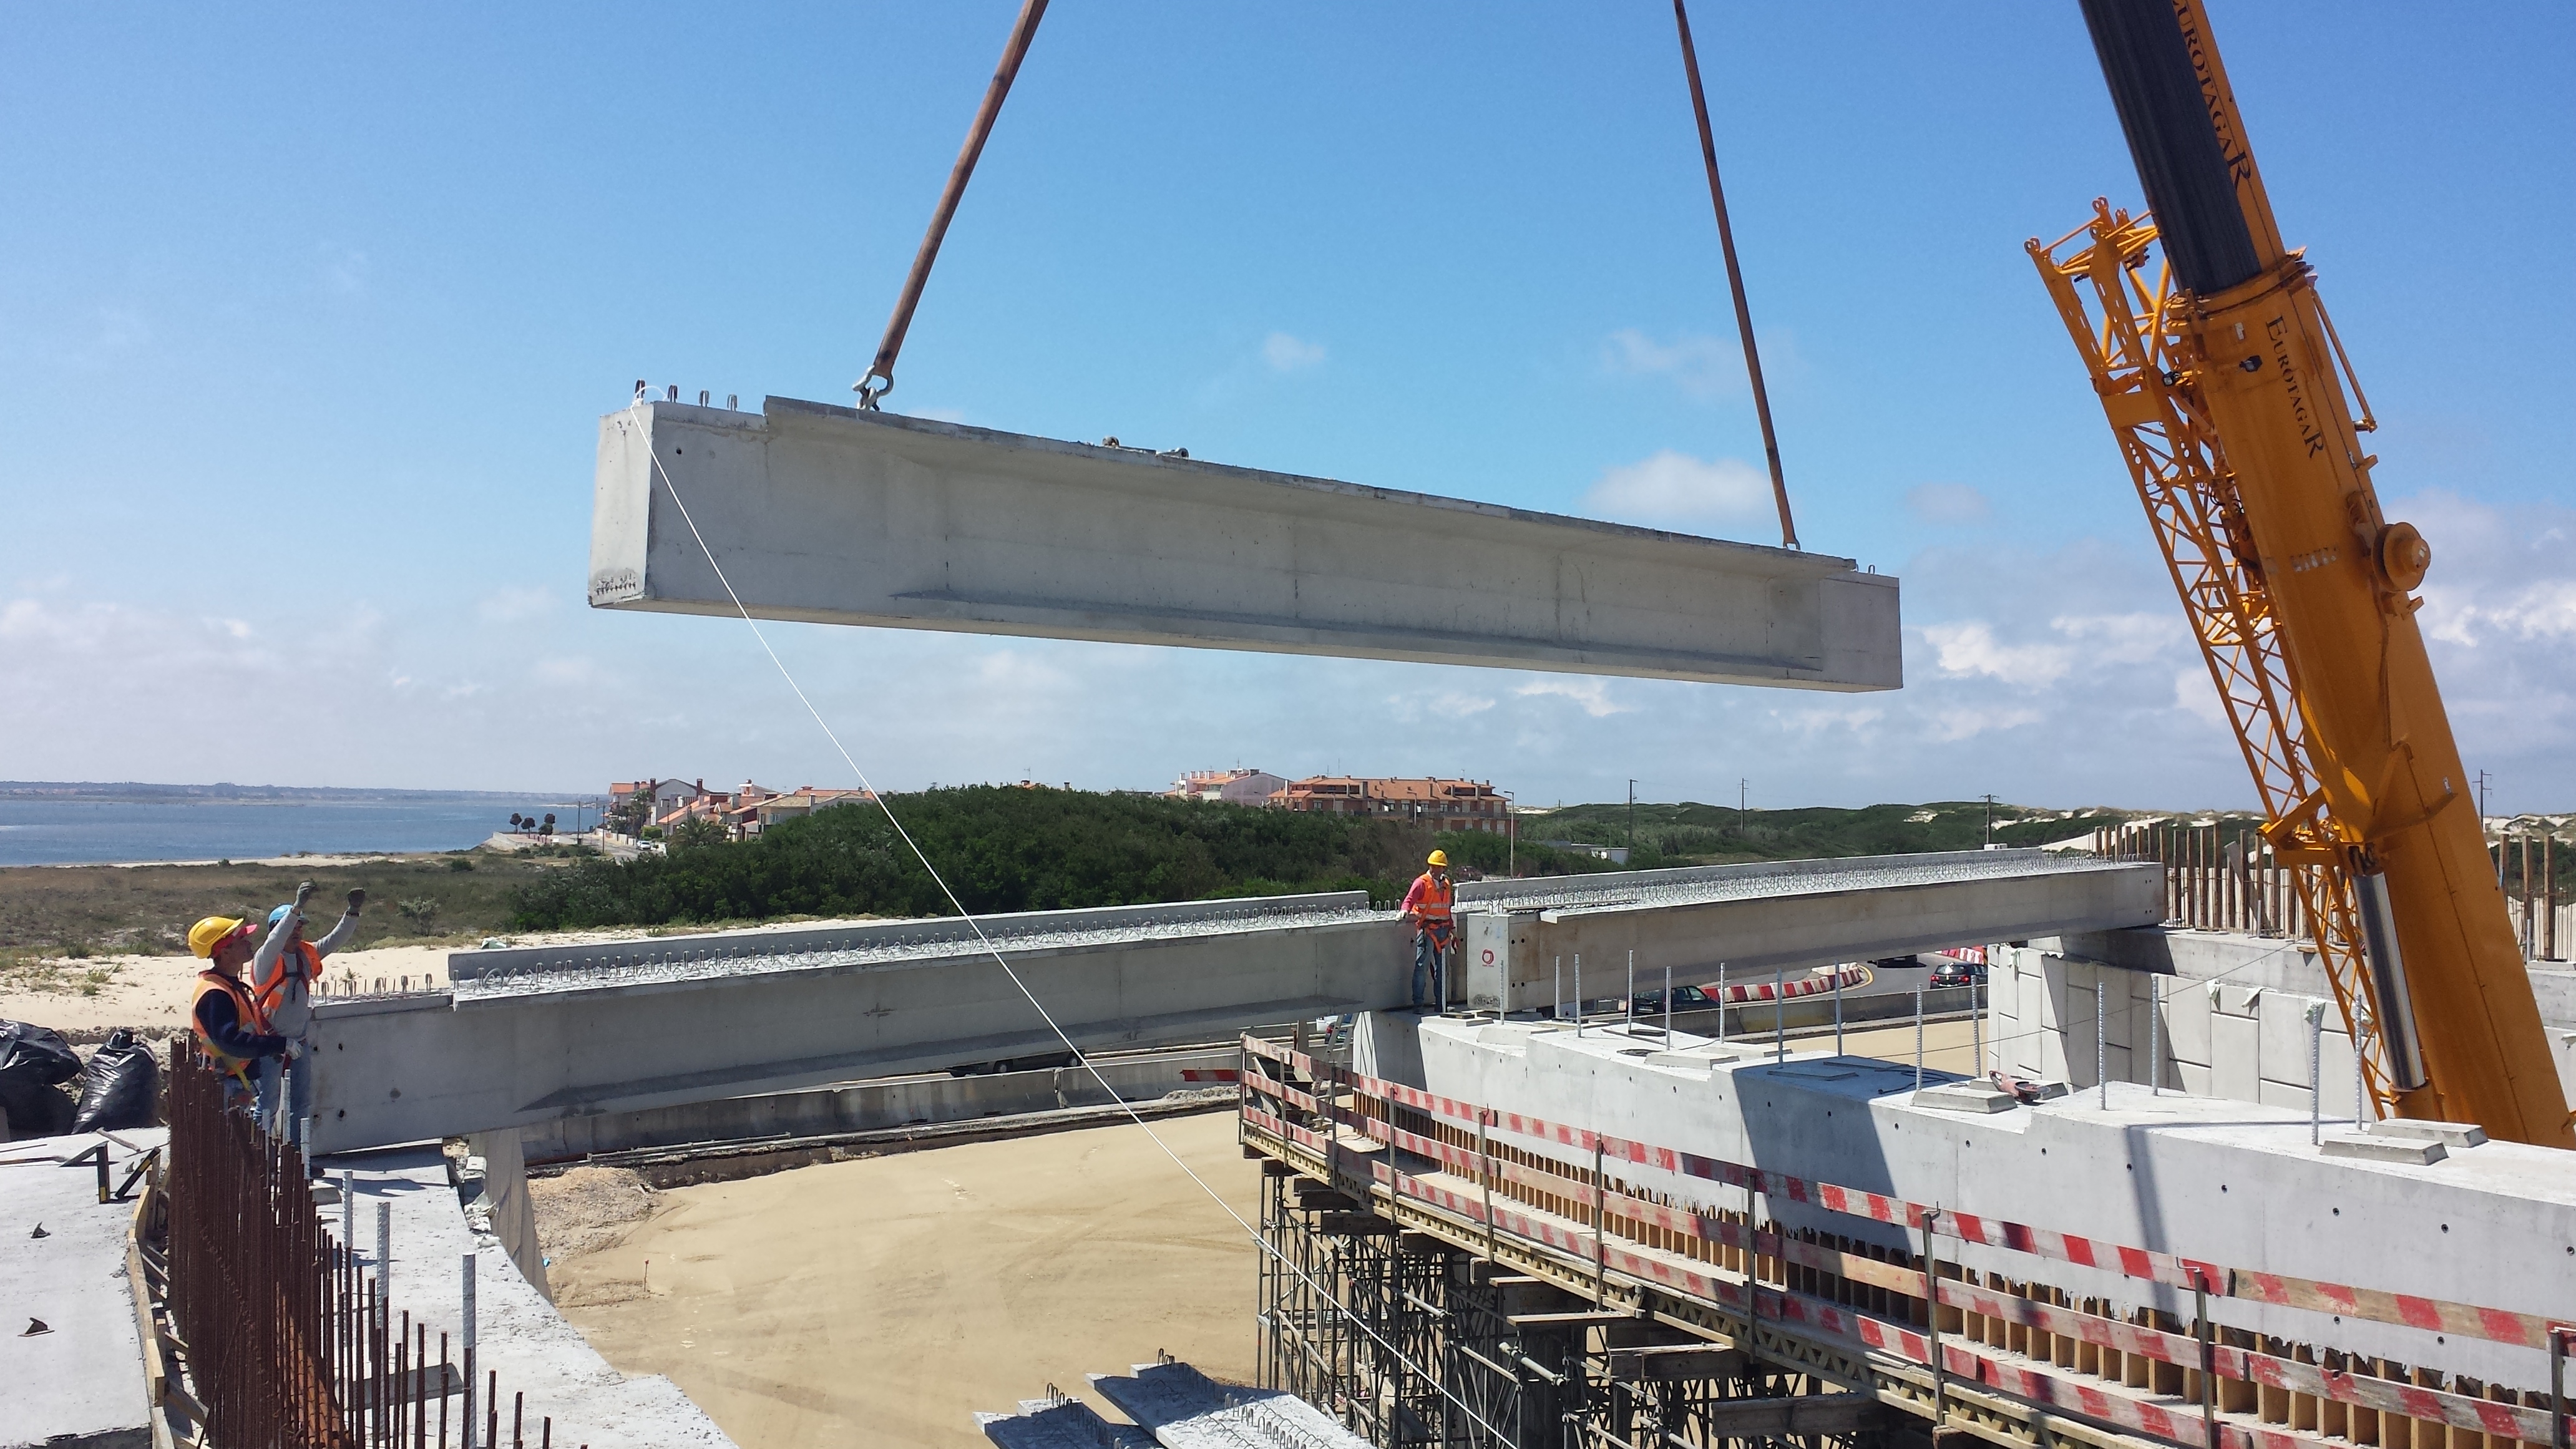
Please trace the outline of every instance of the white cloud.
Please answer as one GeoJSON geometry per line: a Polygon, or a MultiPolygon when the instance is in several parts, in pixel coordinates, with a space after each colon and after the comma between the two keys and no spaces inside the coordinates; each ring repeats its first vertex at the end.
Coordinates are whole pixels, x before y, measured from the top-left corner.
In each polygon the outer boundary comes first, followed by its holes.
{"type": "Polygon", "coordinates": [[[1924,624],[1917,631],[1936,648],[1939,670],[1951,676],[1986,676],[2017,687],[2042,687],[2064,677],[2074,665],[2075,651],[2058,644],[2007,644],[1996,639],[1992,625],[1983,621],[1924,624]]]}
{"type": "Polygon", "coordinates": [[[1526,698],[1559,697],[1571,701],[1594,719],[1635,711],[1636,706],[1612,700],[1608,694],[1607,681],[1599,678],[1575,676],[1547,676],[1528,681],[1514,690],[1515,695],[1526,698]]]}
{"type": "Polygon", "coordinates": [[[2212,682],[2205,663],[2196,664],[2176,671],[2174,677],[2174,706],[2216,729],[2233,729],[2232,722],[2212,682]]]}
{"type": "Polygon", "coordinates": [[[1603,369],[1614,376],[1669,377],[1686,396],[1705,401],[1728,395],[1739,387],[1744,359],[1735,338],[1688,333],[1661,342],[1637,328],[1622,328],[1607,335],[1600,350],[1603,369]]]}
{"type": "Polygon", "coordinates": [[[1500,701],[1491,696],[1452,689],[1420,691],[1394,694],[1387,697],[1388,710],[1397,723],[1409,725],[1431,721],[1460,721],[1495,709],[1500,701]]]}
{"type": "Polygon", "coordinates": [[[553,591],[542,587],[505,586],[487,593],[477,604],[478,616],[487,623],[516,623],[548,613],[556,606],[557,598],[553,591]]]}
{"type": "Polygon", "coordinates": [[[1260,349],[1262,360],[1272,371],[1285,374],[1320,366],[1326,359],[1327,351],[1323,344],[1307,341],[1281,331],[1272,331],[1264,340],[1260,349]]]}
{"type": "Polygon", "coordinates": [[[1985,522],[1991,517],[1991,506],[1984,494],[1973,486],[1958,483],[1933,482],[1917,485],[1905,494],[1905,506],[1917,521],[1936,526],[1956,526],[1985,522]]]}
{"type": "Polygon", "coordinates": [[[1667,448],[1638,463],[1609,468],[1576,505],[1583,514],[1622,521],[1684,524],[1732,522],[1762,517],[1773,507],[1768,476],[1745,462],[1729,458],[1705,460],[1667,448]]]}

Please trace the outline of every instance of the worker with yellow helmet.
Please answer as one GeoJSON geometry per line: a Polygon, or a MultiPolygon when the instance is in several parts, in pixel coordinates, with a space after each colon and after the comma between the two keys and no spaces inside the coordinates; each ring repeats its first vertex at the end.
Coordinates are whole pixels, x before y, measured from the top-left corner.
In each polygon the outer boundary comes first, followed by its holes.
{"type": "Polygon", "coordinates": [[[1425,871],[1414,880],[1401,905],[1415,932],[1415,962],[1411,992],[1412,1005],[1419,1007],[1426,1005],[1426,977],[1428,986],[1427,1002],[1435,1011],[1446,1006],[1444,963],[1454,941],[1454,888],[1448,874],[1449,862],[1444,850],[1435,850],[1428,856],[1425,871]]]}
{"type": "Polygon", "coordinates": [[[315,888],[310,881],[300,884],[293,908],[271,925],[263,939],[256,927],[236,918],[211,916],[194,923],[187,936],[192,953],[210,963],[197,979],[189,1020],[202,1057],[225,1076],[227,1101],[249,1110],[254,1099],[253,1072],[263,1059],[296,1055],[301,1049],[286,1037],[275,1034],[243,980],[245,966],[256,976],[269,973],[301,924],[301,908],[315,888]]]}

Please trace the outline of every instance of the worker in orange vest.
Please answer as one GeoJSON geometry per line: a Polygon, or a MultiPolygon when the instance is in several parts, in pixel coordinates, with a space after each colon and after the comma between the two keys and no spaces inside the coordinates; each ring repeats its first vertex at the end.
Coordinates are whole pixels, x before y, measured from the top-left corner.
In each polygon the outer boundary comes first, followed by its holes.
{"type": "MultiPolygon", "coordinates": [[[[272,962],[285,943],[287,933],[272,928],[266,941],[260,941],[256,929],[235,918],[207,916],[196,923],[187,935],[192,954],[210,963],[197,979],[189,1020],[202,1057],[224,1075],[227,1101],[250,1111],[254,1099],[253,1070],[263,1060],[282,1056],[294,1048],[287,1039],[269,1032],[250,991],[242,981],[243,968],[265,955],[272,962]]],[[[307,883],[299,895],[311,892],[307,883]]]]}
{"type": "Polygon", "coordinates": [[[298,1140],[311,1109],[310,1027],[313,995],[322,976],[322,959],[355,938],[366,895],[364,889],[350,889],[344,914],[333,930],[316,943],[305,940],[302,894],[294,903],[277,906],[266,919],[272,931],[286,931],[281,947],[272,958],[263,953],[248,976],[253,1003],[264,1029],[297,1045],[294,1053],[261,1061],[255,1070],[256,1112],[264,1128],[274,1136],[298,1140]]]}
{"type": "Polygon", "coordinates": [[[1454,888],[1448,876],[1448,858],[1443,850],[1434,850],[1428,857],[1426,870],[1413,881],[1402,903],[1402,910],[1415,929],[1415,963],[1411,991],[1412,1004],[1417,1008],[1426,1004],[1426,976],[1429,988],[1428,1002],[1435,1010],[1446,1008],[1444,961],[1454,941],[1454,888]]]}

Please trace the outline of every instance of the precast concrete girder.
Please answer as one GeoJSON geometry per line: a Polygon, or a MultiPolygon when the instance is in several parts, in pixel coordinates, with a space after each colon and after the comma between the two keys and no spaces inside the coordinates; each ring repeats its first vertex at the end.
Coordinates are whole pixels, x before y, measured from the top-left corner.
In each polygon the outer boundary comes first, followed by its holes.
{"type": "Polygon", "coordinates": [[[1457,889],[1469,1008],[1512,1012],[1543,1009],[1574,993],[1573,961],[1585,960],[1592,974],[1582,990],[1591,999],[1622,995],[1631,951],[1640,989],[1659,989],[1668,967],[1676,984],[1707,982],[1721,967],[1749,974],[2057,934],[2154,925],[2163,917],[2160,866],[2064,858],[2037,850],[1993,850],[1849,859],[1772,862],[1549,879],[1466,883],[1457,889]]]}
{"type": "Polygon", "coordinates": [[[762,618],[1859,691],[1901,686],[1897,581],[1838,558],[1200,461],[1124,447],[1067,442],[772,397],[760,413],[646,401],[601,420],[588,598],[594,607],[731,615],[736,603],[708,561],[710,549],[746,610],[762,618]]]}
{"type": "MultiPolygon", "coordinates": [[[[1061,1045],[1003,968],[954,920],[659,938],[565,951],[456,952],[449,989],[317,1004],[314,1149],[327,1153],[523,1125],[563,1117],[648,1108],[1058,1052],[1061,1045]]],[[[1365,892],[1319,896],[988,918],[1015,972],[1078,1046],[1087,1050],[1228,1037],[1250,1026],[1403,1004],[1410,943],[1392,914],[1368,911],[1365,892]]]]}

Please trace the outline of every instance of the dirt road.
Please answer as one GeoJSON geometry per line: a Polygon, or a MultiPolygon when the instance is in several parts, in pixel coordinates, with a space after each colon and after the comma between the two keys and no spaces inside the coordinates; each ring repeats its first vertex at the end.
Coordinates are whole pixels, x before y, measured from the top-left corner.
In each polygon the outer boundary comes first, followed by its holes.
{"type": "MultiPolygon", "coordinates": [[[[1123,1371],[1165,1349],[1215,1376],[1247,1380],[1252,1366],[1255,1251],[1246,1236],[1133,1125],[920,1151],[656,1193],[653,1215],[607,1248],[555,1259],[549,1274],[564,1313],[620,1370],[667,1374],[745,1449],[855,1443],[982,1447],[971,1413],[1011,1410],[1049,1385],[1087,1396],[1085,1372],[1123,1371]]],[[[1241,1160],[1230,1111],[1156,1122],[1163,1139],[1246,1220],[1257,1220],[1258,1165],[1241,1160]]]]}

